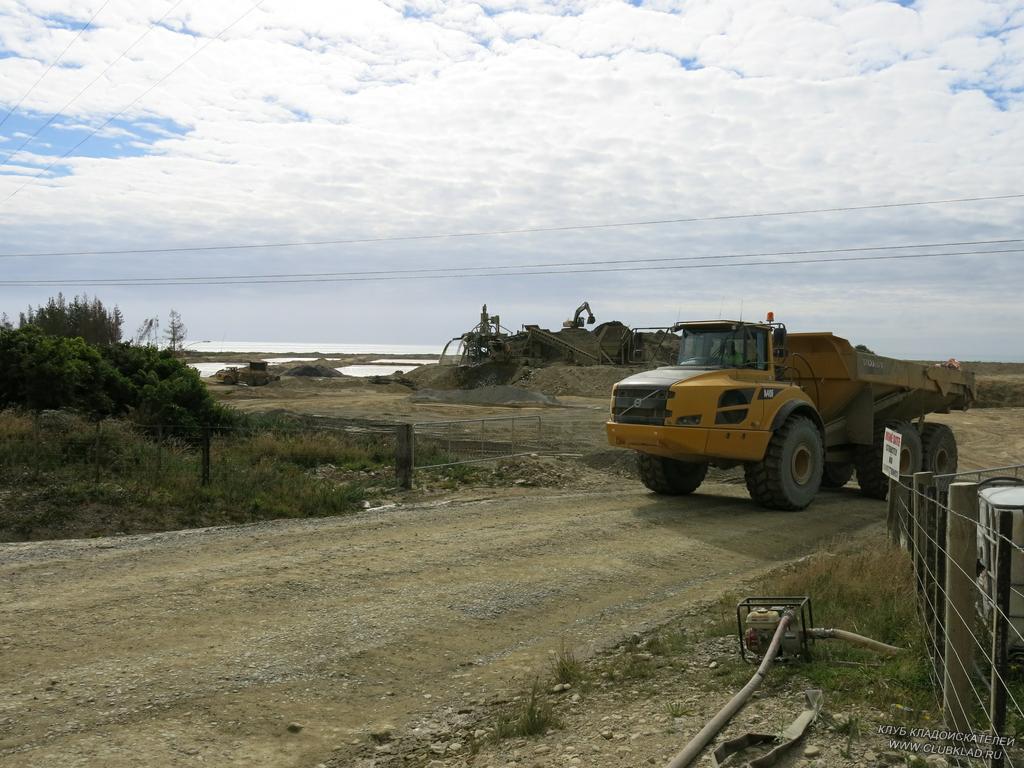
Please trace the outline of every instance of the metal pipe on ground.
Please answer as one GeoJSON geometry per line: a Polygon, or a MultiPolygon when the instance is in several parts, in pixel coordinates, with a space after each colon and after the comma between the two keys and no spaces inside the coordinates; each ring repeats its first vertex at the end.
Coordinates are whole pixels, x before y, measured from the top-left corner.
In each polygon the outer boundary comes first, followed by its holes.
{"type": "Polygon", "coordinates": [[[750,680],[702,729],[668,764],[666,768],[686,768],[692,764],[712,740],[747,702],[760,685],[776,658],[784,635],[794,617],[793,611],[786,611],[782,617],[759,667],[750,680]]]}

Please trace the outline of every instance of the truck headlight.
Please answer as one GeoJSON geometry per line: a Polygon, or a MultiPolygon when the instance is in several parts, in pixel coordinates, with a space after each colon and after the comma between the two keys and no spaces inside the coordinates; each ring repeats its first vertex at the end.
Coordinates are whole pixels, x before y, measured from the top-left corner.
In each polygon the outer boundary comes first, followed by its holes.
{"type": "Polygon", "coordinates": [[[698,414],[699,415],[678,416],[675,421],[677,425],[686,426],[695,426],[701,423],[702,416],[698,414]]]}

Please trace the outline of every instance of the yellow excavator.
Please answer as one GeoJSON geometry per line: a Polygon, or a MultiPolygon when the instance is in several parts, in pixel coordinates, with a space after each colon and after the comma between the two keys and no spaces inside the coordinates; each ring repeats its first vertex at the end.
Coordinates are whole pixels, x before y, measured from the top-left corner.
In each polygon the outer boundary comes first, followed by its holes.
{"type": "Polygon", "coordinates": [[[929,365],[886,358],[852,346],[848,340],[829,333],[791,333],[769,313],[767,322],[713,321],[677,323],[672,330],[681,335],[677,364],[630,376],[614,385],[607,434],[610,445],[638,451],[641,481],[654,493],[675,495],[693,493],[704,480],[709,466],[721,468],[744,467],[747,488],[754,502],[771,509],[799,510],[809,505],[821,487],[841,488],[856,474],[861,491],[867,496],[885,499],[889,485],[881,465],[885,428],[901,433],[900,473],[905,475],[924,469],[940,474],[955,472],[958,458],[955,436],[946,425],[924,422],[925,414],[967,409],[975,397],[975,378],[952,359],[946,364],[929,365]]]}

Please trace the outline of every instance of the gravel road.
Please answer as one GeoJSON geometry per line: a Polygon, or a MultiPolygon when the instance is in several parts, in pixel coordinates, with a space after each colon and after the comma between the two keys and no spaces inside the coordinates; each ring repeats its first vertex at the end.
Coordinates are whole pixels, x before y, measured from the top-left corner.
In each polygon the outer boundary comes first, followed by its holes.
{"type": "Polygon", "coordinates": [[[375,728],[403,725],[455,702],[479,700],[528,677],[563,643],[583,653],[612,644],[628,633],[661,622],[779,562],[810,552],[820,543],[875,523],[884,516],[884,504],[861,499],[852,488],[821,496],[809,510],[798,513],[767,512],[753,506],[740,485],[710,483],[693,497],[666,500],[622,484],[578,492],[525,489],[477,491],[446,502],[368,511],[357,516],[89,540],[0,545],[0,573],[6,592],[0,611],[0,768],[96,766],[315,766],[327,760],[340,765],[375,728]]]}

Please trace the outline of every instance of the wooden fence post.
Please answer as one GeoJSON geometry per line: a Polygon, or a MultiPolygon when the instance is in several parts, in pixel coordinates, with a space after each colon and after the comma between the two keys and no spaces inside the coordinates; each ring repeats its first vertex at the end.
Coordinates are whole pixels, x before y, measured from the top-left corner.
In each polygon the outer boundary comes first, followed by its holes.
{"type": "Polygon", "coordinates": [[[102,420],[97,420],[95,427],[94,454],[94,467],[95,475],[94,480],[98,485],[101,475],[101,452],[102,430],[102,420]]]}
{"type": "MultiPolygon", "coordinates": [[[[998,517],[993,523],[993,533],[997,536],[996,549],[993,620],[992,629],[990,718],[994,735],[1003,736],[1005,731],[1007,708],[1007,688],[1005,684],[1008,673],[1009,616],[1011,589],[1011,568],[1013,549],[1012,541],[1013,527],[1013,512],[1009,510],[992,510],[998,517]]],[[[1004,750],[1000,749],[997,756],[992,758],[989,768],[1004,768],[1004,750]]]]}
{"type": "Polygon", "coordinates": [[[412,424],[401,424],[396,427],[396,479],[400,488],[407,490],[412,488],[414,464],[414,429],[412,424]]]}
{"type": "Polygon", "coordinates": [[[973,690],[970,678],[973,669],[975,644],[972,624],[975,618],[975,595],[978,586],[973,576],[977,560],[977,530],[978,514],[977,483],[957,482],[949,486],[949,510],[946,528],[946,549],[948,560],[945,579],[946,604],[944,634],[946,644],[943,689],[943,709],[946,725],[953,730],[969,734],[972,730],[970,715],[973,708],[973,690]]]}
{"type": "Polygon", "coordinates": [[[157,444],[156,467],[156,480],[159,481],[162,471],[163,434],[163,425],[157,425],[157,444]]]}
{"type": "Polygon", "coordinates": [[[211,454],[211,431],[209,427],[204,427],[202,431],[201,442],[201,483],[204,487],[210,484],[211,454]]]}
{"type": "Polygon", "coordinates": [[[913,493],[911,507],[913,511],[913,527],[912,531],[913,543],[913,559],[918,591],[922,598],[922,604],[924,604],[926,595],[927,574],[925,573],[927,536],[927,489],[931,485],[933,474],[929,472],[918,472],[913,475],[913,493]]]}
{"type": "Polygon", "coordinates": [[[889,479],[889,489],[887,499],[887,531],[890,544],[896,546],[900,546],[899,520],[900,518],[899,511],[899,503],[900,489],[898,479],[891,477],[889,479]]]}
{"type": "Polygon", "coordinates": [[[903,544],[912,558],[914,550],[914,529],[912,513],[912,495],[910,490],[913,486],[913,475],[900,475],[899,493],[901,533],[903,544]]]}

